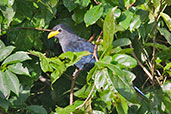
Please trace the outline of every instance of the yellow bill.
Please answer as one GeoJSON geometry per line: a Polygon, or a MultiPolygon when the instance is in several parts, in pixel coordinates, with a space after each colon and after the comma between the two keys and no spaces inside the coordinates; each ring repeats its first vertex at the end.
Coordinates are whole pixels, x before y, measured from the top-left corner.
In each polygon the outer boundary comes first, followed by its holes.
{"type": "Polygon", "coordinates": [[[48,34],[48,39],[49,39],[60,33],[57,29],[56,31],[53,31],[48,34]]]}

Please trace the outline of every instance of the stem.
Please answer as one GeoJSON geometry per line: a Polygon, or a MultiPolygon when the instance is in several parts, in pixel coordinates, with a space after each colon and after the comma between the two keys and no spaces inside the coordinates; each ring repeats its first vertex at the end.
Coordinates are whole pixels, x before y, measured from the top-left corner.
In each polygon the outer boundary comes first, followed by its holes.
{"type": "Polygon", "coordinates": [[[95,86],[94,84],[88,96],[84,102],[82,103],[84,104],[82,104],[75,108],[78,109],[80,110],[86,103],[90,98],[95,88],[95,86]]]}
{"type": "Polygon", "coordinates": [[[151,69],[152,78],[154,78],[155,66],[156,62],[155,64],[155,54],[156,48],[155,47],[156,39],[157,27],[157,23],[160,16],[160,14],[163,10],[165,7],[162,9],[162,0],[160,0],[160,9],[157,16],[155,18],[155,22],[154,26],[155,28],[153,40],[153,46],[152,59],[152,71],[151,69]]]}

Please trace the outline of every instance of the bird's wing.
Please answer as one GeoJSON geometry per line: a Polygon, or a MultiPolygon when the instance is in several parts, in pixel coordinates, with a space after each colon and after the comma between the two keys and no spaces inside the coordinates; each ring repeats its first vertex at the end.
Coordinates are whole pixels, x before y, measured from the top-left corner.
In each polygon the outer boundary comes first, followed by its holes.
{"type": "Polygon", "coordinates": [[[94,45],[91,43],[83,39],[79,38],[78,39],[77,41],[71,41],[69,44],[67,48],[68,48],[67,51],[78,52],[84,51],[88,51],[92,53],[93,53],[94,49],[94,45]]]}
{"type": "MultiPolygon", "coordinates": [[[[84,51],[88,51],[92,53],[95,51],[94,50],[94,45],[91,43],[83,39],[79,38],[75,41],[71,41],[67,47],[67,51],[78,52],[84,51]]],[[[93,65],[94,67],[95,59],[93,57],[93,56],[92,54],[87,56],[82,57],[82,59],[75,64],[79,69],[83,69],[82,68],[86,66],[84,65],[90,64],[87,66],[89,70],[90,69],[91,69],[93,65]]]]}

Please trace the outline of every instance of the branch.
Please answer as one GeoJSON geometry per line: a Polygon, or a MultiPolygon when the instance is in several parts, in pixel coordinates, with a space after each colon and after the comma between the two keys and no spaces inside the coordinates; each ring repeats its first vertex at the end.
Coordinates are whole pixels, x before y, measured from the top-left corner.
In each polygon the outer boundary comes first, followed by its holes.
{"type": "Polygon", "coordinates": [[[53,31],[49,29],[36,28],[28,27],[15,27],[17,28],[12,28],[1,30],[0,28],[0,32],[5,31],[18,30],[26,29],[30,30],[34,30],[45,31],[53,31]]]}
{"type": "MultiPolygon", "coordinates": [[[[94,51],[93,56],[95,57],[96,61],[99,61],[97,55],[97,49],[98,45],[96,44],[94,48],[94,51]]],[[[103,31],[102,30],[99,36],[96,41],[98,44],[102,35],[103,31]]]]}
{"type": "Polygon", "coordinates": [[[95,36],[95,32],[89,39],[88,42],[91,42],[95,36]]]}
{"type": "MultiPolygon", "coordinates": [[[[139,65],[144,71],[152,82],[153,78],[151,74],[143,65],[138,59],[136,56],[134,51],[132,51],[132,56],[135,58],[139,65]]],[[[133,48],[131,44],[130,43],[130,48],[133,48]]]]}
{"type": "Polygon", "coordinates": [[[74,92],[73,92],[76,78],[78,75],[79,70],[77,69],[75,69],[75,72],[73,74],[71,86],[70,97],[70,105],[73,105],[73,100],[74,92]]]}
{"type": "MultiPolygon", "coordinates": [[[[153,46],[152,59],[152,71],[151,69],[152,78],[154,78],[155,66],[155,53],[156,49],[155,46],[156,40],[157,26],[157,22],[160,16],[160,12],[163,11],[162,6],[162,0],[160,0],[160,9],[157,16],[155,18],[155,22],[154,27],[155,27],[153,41],[153,46]]],[[[164,8],[165,8],[165,7],[164,6],[164,8]]]]}
{"type": "Polygon", "coordinates": [[[101,3],[96,0],[93,1],[98,5],[99,4],[101,3]]]}
{"type": "Polygon", "coordinates": [[[82,103],[84,104],[82,104],[75,108],[78,109],[80,110],[86,103],[90,98],[95,88],[95,86],[94,84],[88,96],[84,102],[82,103]]]}

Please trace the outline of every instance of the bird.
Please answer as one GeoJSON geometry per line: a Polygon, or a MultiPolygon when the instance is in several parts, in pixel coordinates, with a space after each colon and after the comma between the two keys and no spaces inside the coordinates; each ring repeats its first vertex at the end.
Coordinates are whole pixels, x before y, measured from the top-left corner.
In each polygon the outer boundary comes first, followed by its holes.
{"type": "MultiPolygon", "coordinates": [[[[54,27],[53,26],[52,33],[51,31],[48,35],[48,39],[52,38],[53,37],[58,38],[60,44],[62,48],[62,50],[64,53],[68,51],[75,52],[88,51],[92,53],[94,53],[94,49],[95,45],[90,42],[89,42],[86,40],[78,36],[66,25],[62,24],[59,24],[54,27]]],[[[91,70],[91,69],[94,65],[96,61],[94,57],[93,59],[93,55],[87,55],[89,56],[85,56],[80,59],[76,64],[75,62],[76,67],[80,69],[78,70],[84,70],[88,71],[91,70]]],[[[136,90],[134,91],[136,91],[142,96],[146,98],[148,98],[135,86],[132,87],[136,90]]],[[[97,58],[98,56],[98,52],[97,54],[96,52],[97,58]]],[[[97,52],[97,50],[95,51],[97,52]]]]}
{"type": "MultiPolygon", "coordinates": [[[[83,38],[80,37],[75,34],[67,25],[63,24],[60,24],[56,25],[48,35],[48,39],[52,38],[53,37],[58,38],[59,42],[60,46],[61,44],[62,50],[64,53],[69,51],[74,52],[89,51],[90,53],[94,53],[94,49],[95,45],[90,42],[89,42],[83,38]]],[[[83,70],[90,71],[90,69],[92,69],[96,61],[94,57],[93,58],[93,54],[90,55],[86,56],[85,56],[80,59],[76,64],[75,62],[75,65],[79,70],[83,70]]],[[[97,52],[96,55],[98,56],[97,52]]]]}

